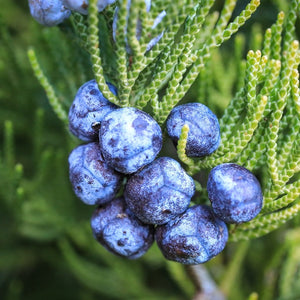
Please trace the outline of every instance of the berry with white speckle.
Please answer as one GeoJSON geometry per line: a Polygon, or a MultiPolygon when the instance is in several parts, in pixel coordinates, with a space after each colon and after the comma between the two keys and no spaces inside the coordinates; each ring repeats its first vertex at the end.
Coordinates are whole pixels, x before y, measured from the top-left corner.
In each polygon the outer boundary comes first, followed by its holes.
{"type": "Polygon", "coordinates": [[[87,11],[89,2],[88,0],[63,0],[66,7],[67,7],[71,10],[75,11],[82,14],[86,14],[89,12],[87,11]]]}
{"type": "Polygon", "coordinates": [[[54,26],[62,22],[71,15],[71,11],[63,4],[62,0],[29,0],[28,2],[31,15],[36,21],[45,26],[54,26]]]}
{"type": "MultiPolygon", "coordinates": [[[[161,33],[151,39],[147,45],[146,50],[146,51],[150,51],[159,41],[162,37],[164,33],[164,31],[161,32],[161,33]]],[[[116,7],[116,8],[113,20],[113,37],[114,41],[116,41],[117,31],[117,23],[118,19],[119,7],[116,7]]],[[[153,24],[151,28],[151,29],[155,29],[157,25],[161,22],[166,15],[166,11],[164,10],[160,12],[154,20],[153,24]]],[[[138,19],[136,30],[136,39],[139,41],[141,38],[143,29],[142,26],[140,19],[138,19]]],[[[146,8],[146,12],[149,13],[151,8],[151,0],[145,0],[146,8]]],[[[128,12],[126,20],[128,24],[128,20],[130,17],[129,13],[131,4],[131,0],[127,1],[127,8],[128,12]]],[[[127,36],[125,39],[126,47],[126,49],[129,54],[132,54],[132,50],[129,45],[128,43],[127,36]]],[[[125,33],[127,32],[127,23],[124,29],[125,33]]]]}
{"type": "Polygon", "coordinates": [[[98,143],[90,143],[85,145],[81,145],[74,149],[69,156],[69,174],[73,189],[77,197],[81,199],[85,204],[92,205],[105,203],[114,198],[120,186],[122,177],[120,174],[106,164],[101,155],[98,143]]]}
{"type": "Polygon", "coordinates": [[[186,124],[189,126],[189,129],[186,147],[186,155],[192,157],[200,157],[208,155],[215,151],[218,147],[220,143],[220,129],[218,119],[208,107],[200,103],[189,103],[187,104],[179,105],[172,110],[167,120],[167,130],[169,135],[175,144],[178,142],[181,132],[182,127],[186,124]]]}
{"type": "MultiPolygon", "coordinates": [[[[88,9],[89,1],[87,0],[63,0],[66,7],[67,7],[72,10],[82,14],[86,14],[88,13],[88,9]]],[[[104,10],[107,6],[115,2],[117,0],[98,0],[97,5],[98,11],[100,12],[104,10]]]]}
{"type": "Polygon", "coordinates": [[[224,248],[228,239],[228,231],[225,223],[215,216],[211,208],[204,205],[196,205],[191,207],[184,213],[176,217],[166,224],[157,226],[155,236],[155,238],[159,247],[166,259],[178,262],[184,264],[197,264],[204,263],[220,253],[224,248]]]}
{"type": "Polygon", "coordinates": [[[165,224],[177,215],[182,213],[188,208],[191,199],[195,192],[195,188],[193,180],[184,170],[176,160],[168,157],[160,157],[145,167],[140,171],[134,174],[127,182],[124,195],[128,206],[139,219],[146,223],[153,224],[165,224]]]}
{"type": "Polygon", "coordinates": [[[263,197],[260,184],[256,177],[250,171],[243,167],[233,163],[224,163],[213,168],[210,173],[208,178],[207,187],[208,196],[211,202],[215,214],[226,223],[241,223],[249,221],[255,217],[261,210],[263,201],[263,197]]]}
{"type": "Polygon", "coordinates": [[[142,111],[132,107],[128,107],[115,110],[105,116],[101,123],[101,127],[99,133],[99,140],[101,151],[106,162],[118,171],[122,173],[128,174],[136,172],[142,167],[152,162],[160,151],[162,146],[162,132],[160,127],[156,121],[149,115],[142,111]]]}
{"type": "MultiPolygon", "coordinates": [[[[114,110],[117,109],[117,106],[107,100],[103,95],[99,89],[96,80],[90,80],[84,84],[80,87],[70,108],[68,116],[69,118],[69,129],[75,136],[84,141],[94,141],[98,139],[98,135],[101,122],[105,115],[114,110]]],[[[108,86],[112,92],[116,95],[117,91],[115,87],[112,84],[108,83],[108,86]]]]}
{"type": "Polygon", "coordinates": [[[134,214],[127,208],[123,198],[118,198],[96,209],[91,219],[91,226],[94,236],[100,244],[101,244],[109,251],[117,255],[131,259],[136,259],[145,254],[152,244],[154,240],[154,226],[144,224],[134,216],[134,214]]]}

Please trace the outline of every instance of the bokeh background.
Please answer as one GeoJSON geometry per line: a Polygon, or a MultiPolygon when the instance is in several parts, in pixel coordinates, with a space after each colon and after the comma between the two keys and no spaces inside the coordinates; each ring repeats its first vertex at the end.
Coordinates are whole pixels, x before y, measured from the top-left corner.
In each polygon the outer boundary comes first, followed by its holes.
{"type": "MultiPolygon", "coordinates": [[[[93,239],[89,225],[89,220],[94,208],[85,205],[76,198],[69,183],[67,158],[69,153],[79,142],[69,134],[64,125],[53,112],[45,93],[33,73],[27,55],[28,47],[34,47],[41,65],[66,108],[72,101],[78,88],[86,81],[93,78],[88,55],[78,45],[72,34],[68,21],[55,28],[44,28],[30,17],[27,0],[1,0],[0,21],[0,300],[70,299],[191,299],[197,290],[188,269],[176,263],[165,261],[155,244],[144,257],[135,261],[129,261],[114,256],[106,251],[93,239]]],[[[228,244],[223,253],[204,265],[219,287],[228,294],[228,299],[247,299],[251,293],[257,292],[260,299],[300,299],[300,235],[299,224],[300,218],[296,218],[280,229],[264,237],[248,242],[228,244]]],[[[234,78],[231,82],[233,89],[223,83],[228,81],[227,67],[231,70],[235,62],[233,39],[223,45],[208,65],[211,78],[211,89],[207,101],[219,117],[234,93],[234,78]]],[[[240,36],[244,40],[242,58],[250,48],[260,47],[262,32],[275,22],[279,10],[288,10],[289,1],[263,0],[261,6],[250,21],[241,29],[240,36]]],[[[191,102],[197,94],[197,82],[187,96],[191,102]]],[[[239,12],[248,1],[238,1],[235,14],[239,12]]],[[[214,9],[219,11],[224,4],[221,0],[216,2],[214,9]]]]}

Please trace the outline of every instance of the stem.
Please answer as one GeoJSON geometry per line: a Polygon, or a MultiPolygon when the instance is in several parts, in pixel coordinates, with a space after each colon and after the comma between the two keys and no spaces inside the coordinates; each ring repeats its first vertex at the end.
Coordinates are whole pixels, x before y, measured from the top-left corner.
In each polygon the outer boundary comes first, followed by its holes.
{"type": "Polygon", "coordinates": [[[191,275],[191,277],[197,289],[197,291],[193,299],[194,300],[225,300],[226,298],[218,288],[218,287],[212,278],[207,270],[204,266],[205,265],[198,264],[200,265],[193,265],[188,267],[188,270],[191,275]]]}

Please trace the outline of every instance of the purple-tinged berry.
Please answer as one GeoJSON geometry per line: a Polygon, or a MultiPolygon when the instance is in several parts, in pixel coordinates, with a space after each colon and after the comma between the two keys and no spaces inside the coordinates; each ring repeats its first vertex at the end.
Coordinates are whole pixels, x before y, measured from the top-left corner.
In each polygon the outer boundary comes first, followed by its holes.
{"type": "Polygon", "coordinates": [[[47,26],[54,26],[62,22],[71,15],[71,11],[63,4],[62,0],[30,0],[28,1],[29,5],[30,13],[35,20],[41,24],[47,26]]]}
{"type": "Polygon", "coordinates": [[[120,186],[121,182],[122,176],[113,169],[108,166],[103,159],[100,151],[98,143],[88,143],[90,144],[81,145],[74,149],[69,156],[69,174],[73,189],[77,197],[81,199],[86,204],[90,205],[106,203],[114,198],[120,186]]]}
{"type": "MultiPolygon", "coordinates": [[[[145,0],[146,7],[146,11],[149,12],[151,8],[151,0],[145,0]]],[[[131,1],[131,0],[128,2],[130,3],[131,1]]]]}
{"type": "Polygon", "coordinates": [[[260,184],[256,177],[247,169],[234,163],[224,163],[213,168],[210,173],[208,178],[207,187],[208,196],[211,202],[215,214],[226,223],[241,223],[249,221],[258,215],[262,207],[263,197],[260,184]]]}
{"type": "Polygon", "coordinates": [[[134,174],[127,182],[124,195],[127,205],[139,219],[145,223],[152,224],[162,224],[166,223],[176,216],[184,212],[188,207],[195,190],[193,179],[188,175],[176,160],[168,157],[160,157],[145,167],[140,171],[134,174]]]}
{"type": "MultiPolygon", "coordinates": [[[[159,41],[162,37],[164,33],[164,31],[161,32],[161,33],[151,39],[147,45],[146,50],[146,51],[150,51],[159,41]]],[[[116,8],[113,20],[113,37],[114,41],[116,41],[117,31],[117,26],[119,7],[116,7],[116,8]]],[[[161,22],[166,15],[166,11],[164,9],[163,11],[159,13],[155,19],[151,28],[151,29],[155,29],[157,25],[161,22]]],[[[136,38],[138,41],[141,39],[143,28],[142,29],[142,24],[140,20],[138,20],[136,30],[136,38]]],[[[151,0],[145,0],[146,8],[146,12],[149,13],[151,8],[151,0]]],[[[132,50],[129,45],[128,42],[127,38],[125,38],[126,48],[127,52],[132,55],[132,50]]],[[[128,23],[130,7],[131,7],[131,0],[128,0],[127,5],[127,10],[128,12],[126,21],[128,23]]],[[[127,31],[127,23],[124,30],[125,34],[127,31]]]]}
{"type": "MultiPolygon", "coordinates": [[[[92,80],[87,82],[80,87],[70,108],[69,113],[69,129],[75,136],[84,141],[94,141],[98,139],[98,135],[101,122],[105,115],[118,108],[117,106],[108,101],[103,95],[99,89],[96,80],[92,80]]],[[[108,86],[112,93],[116,95],[117,94],[117,90],[112,84],[108,83],[108,86]]]]}
{"type": "Polygon", "coordinates": [[[104,158],[108,165],[109,165],[118,171],[127,174],[134,173],[142,167],[152,162],[160,151],[162,146],[162,132],[160,127],[156,121],[149,115],[142,111],[132,107],[116,109],[105,116],[101,123],[101,127],[99,133],[99,138],[100,148],[104,158]]]}
{"type": "Polygon", "coordinates": [[[134,214],[127,208],[123,198],[118,198],[106,204],[97,208],[94,213],[91,220],[91,226],[94,236],[100,244],[102,244],[106,249],[115,254],[121,256],[131,259],[136,259],[145,254],[152,244],[154,240],[154,226],[144,224],[134,216],[134,214]]]}
{"type": "MultiPolygon", "coordinates": [[[[89,1],[87,0],[63,0],[66,7],[67,7],[72,10],[82,14],[87,14],[88,12],[88,7],[89,1]]],[[[98,11],[100,12],[104,10],[107,6],[115,2],[117,0],[98,0],[97,5],[98,11]]]]}
{"type": "Polygon", "coordinates": [[[88,12],[88,7],[89,1],[87,0],[62,0],[64,1],[64,5],[69,8],[69,9],[77,12],[83,14],[87,14],[88,12]]]}
{"type": "Polygon", "coordinates": [[[220,130],[219,123],[217,118],[208,107],[200,103],[189,103],[187,104],[179,105],[172,110],[167,120],[167,130],[169,135],[175,144],[177,143],[181,134],[182,127],[186,124],[189,126],[189,130],[186,147],[186,155],[192,157],[200,157],[208,155],[215,151],[218,147],[220,143],[220,130]]]}
{"type": "Polygon", "coordinates": [[[228,231],[225,223],[215,216],[211,208],[204,205],[196,205],[191,207],[184,213],[176,217],[169,222],[163,225],[157,226],[156,231],[155,238],[159,247],[166,259],[178,262],[184,264],[197,264],[206,262],[221,252],[224,248],[228,239],[228,231]]]}

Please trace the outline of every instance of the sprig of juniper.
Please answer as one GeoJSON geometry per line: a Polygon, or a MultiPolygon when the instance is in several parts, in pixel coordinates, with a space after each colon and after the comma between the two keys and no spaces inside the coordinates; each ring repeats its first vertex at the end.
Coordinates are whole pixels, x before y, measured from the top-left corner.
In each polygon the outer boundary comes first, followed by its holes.
{"type": "Polygon", "coordinates": [[[299,65],[299,43],[294,38],[295,11],[298,2],[294,1],[289,15],[291,18],[285,22],[284,12],[279,13],[276,24],[266,31],[264,44],[262,52],[249,52],[247,58],[244,86],[231,101],[220,120],[222,143],[216,152],[203,159],[193,159],[186,157],[184,148],[188,134],[188,129],[186,125],[182,128],[182,134],[179,140],[177,150],[179,158],[186,164],[189,172],[194,174],[205,168],[210,168],[225,162],[236,162],[252,170],[260,168],[262,163],[268,171],[268,178],[264,191],[264,206],[258,217],[249,222],[231,227],[230,241],[254,238],[265,234],[276,229],[299,214],[300,181],[295,178],[295,182],[289,183],[290,179],[299,172],[300,155],[299,146],[300,120],[297,111],[297,98],[299,91],[299,78],[297,69],[299,65]]]}
{"type": "MultiPolygon", "coordinates": [[[[91,0],[87,19],[81,16],[73,15],[73,26],[83,47],[90,53],[95,77],[101,90],[109,100],[121,106],[133,106],[143,109],[149,109],[149,102],[153,117],[163,126],[170,111],[184,96],[198,77],[212,82],[212,74],[204,68],[209,67],[213,51],[232,36],[251,16],[259,5],[259,0],[252,0],[234,20],[230,21],[236,4],[235,0],[226,0],[221,14],[210,13],[214,0],[203,0],[196,4],[189,0],[176,3],[172,1],[154,3],[151,11],[147,14],[144,0],[133,0],[129,9],[126,1],[118,1],[115,42],[110,43],[108,35],[112,35],[112,23],[113,13],[101,14],[97,12],[95,0],[91,0]],[[117,98],[108,90],[106,82],[111,80],[119,86],[117,98]],[[162,38],[151,50],[147,51],[147,45],[150,39],[162,33],[162,38]],[[164,9],[167,14],[156,27],[152,26],[155,18],[164,9]],[[109,44],[114,53],[110,63],[105,52],[105,44],[109,44]],[[99,23],[106,21],[105,32],[105,39],[99,35],[99,23]],[[139,41],[136,36],[136,28],[142,23],[142,33],[139,41]]],[[[286,18],[283,12],[278,13],[277,22],[265,32],[262,50],[249,51],[246,61],[238,63],[235,71],[239,78],[236,83],[237,92],[225,110],[220,120],[222,143],[218,150],[209,157],[197,159],[187,157],[185,151],[189,128],[184,125],[177,147],[178,156],[191,175],[225,162],[236,162],[254,171],[267,170],[269,174],[263,182],[264,192],[264,207],[260,215],[251,222],[232,227],[230,239],[235,240],[257,237],[277,228],[298,214],[299,208],[298,200],[299,190],[297,178],[289,182],[299,170],[299,74],[297,69],[300,61],[298,43],[295,39],[295,25],[298,0],[292,0],[292,4],[286,18]]],[[[41,68],[33,51],[29,49],[29,56],[36,74],[45,89],[56,114],[66,123],[66,112],[41,68]]],[[[243,40],[237,36],[235,56],[241,58],[243,40]]],[[[209,87],[205,89],[200,85],[200,91],[210,97],[212,91],[209,87]]],[[[252,44],[257,48],[262,40],[258,33],[252,44]]],[[[226,90],[219,81],[220,89],[226,90]]],[[[220,66],[219,71],[225,73],[220,66]]]]}
{"type": "MultiPolygon", "coordinates": [[[[89,6],[89,14],[87,18],[76,13],[72,18],[72,24],[81,44],[90,54],[95,78],[101,90],[110,101],[121,106],[135,106],[139,108],[144,108],[150,100],[153,111],[153,115],[162,125],[173,107],[181,100],[195,80],[202,69],[212,50],[218,47],[232,36],[250,17],[259,5],[259,0],[252,0],[236,19],[228,24],[237,0],[226,1],[224,7],[214,28],[211,27],[215,22],[217,14],[213,13],[213,17],[208,14],[214,2],[210,0],[204,0],[198,3],[188,0],[177,3],[173,1],[153,4],[153,12],[146,13],[145,3],[141,0],[132,1],[129,11],[127,1],[120,1],[116,12],[117,16],[115,42],[112,49],[115,54],[111,56],[111,63],[105,56],[108,40],[106,44],[99,37],[99,23],[103,23],[103,16],[97,12],[96,1],[92,0],[89,6]],[[163,33],[161,40],[149,51],[145,51],[147,43],[154,37],[163,33]],[[166,15],[156,27],[150,26],[161,9],[165,9],[166,15]],[[106,81],[112,81],[118,85],[118,97],[114,96],[107,87],[106,81]],[[139,23],[143,25],[141,39],[137,41],[136,34],[136,29],[139,23]],[[204,41],[201,32],[202,25],[207,37],[204,41]],[[166,87],[163,97],[161,92],[166,87]],[[202,37],[201,45],[197,44],[202,37]]],[[[106,14],[105,19],[108,23],[103,30],[112,35],[112,14],[106,14]]],[[[48,86],[48,92],[52,89],[48,86]]]]}
{"type": "Polygon", "coordinates": [[[33,48],[28,49],[28,57],[32,67],[35,74],[35,75],[44,89],[47,95],[50,104],[58,117],[63,123],[67,125],[68,123],[68,119],[67,114],[59,100],[52,86],[49,82],[47,77],[45,75],[37,59],[36,54],[33,48]]]}

